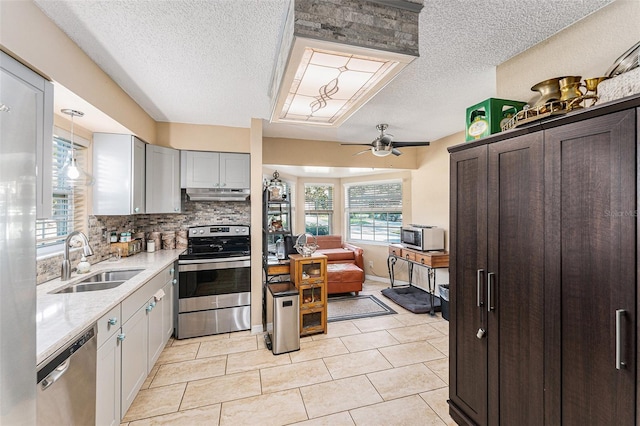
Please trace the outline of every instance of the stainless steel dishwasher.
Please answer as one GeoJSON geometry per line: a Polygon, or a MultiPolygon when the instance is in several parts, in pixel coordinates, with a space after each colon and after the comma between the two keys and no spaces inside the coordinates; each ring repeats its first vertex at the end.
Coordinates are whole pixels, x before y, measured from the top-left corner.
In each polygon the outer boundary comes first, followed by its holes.
{"type": "Polygon", "coordinates": [[[36,420],[38,425],[95,425],[96,393],[96,329],[94,325],[75,338],[61,349],[57,351],[39,365],[37,375],[37,413],[36,420]]]}

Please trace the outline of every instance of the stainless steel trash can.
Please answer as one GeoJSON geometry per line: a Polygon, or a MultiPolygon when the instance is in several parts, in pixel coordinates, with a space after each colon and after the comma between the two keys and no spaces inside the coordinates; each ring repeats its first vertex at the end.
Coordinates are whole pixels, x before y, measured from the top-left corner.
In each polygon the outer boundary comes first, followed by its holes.
{"type": "Polygon", "coordinates": [[[299,298],[298,290],[292,282],[280,282],[268,284],[267,301],[267,330],[271,344],[271,348],[274,355],[300,350],[299,298]]]}

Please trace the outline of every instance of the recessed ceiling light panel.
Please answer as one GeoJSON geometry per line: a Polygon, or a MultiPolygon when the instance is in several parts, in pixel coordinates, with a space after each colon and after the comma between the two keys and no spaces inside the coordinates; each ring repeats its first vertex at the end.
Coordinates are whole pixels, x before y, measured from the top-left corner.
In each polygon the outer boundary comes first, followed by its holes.
{"type": "Polygon", "coordinates": [[[415,57],[413,56],[300,37],[294,37],[286,68],[278,89],[271,122],[306,124],[337,127],[362,106],[404,69],[415,57]]]}

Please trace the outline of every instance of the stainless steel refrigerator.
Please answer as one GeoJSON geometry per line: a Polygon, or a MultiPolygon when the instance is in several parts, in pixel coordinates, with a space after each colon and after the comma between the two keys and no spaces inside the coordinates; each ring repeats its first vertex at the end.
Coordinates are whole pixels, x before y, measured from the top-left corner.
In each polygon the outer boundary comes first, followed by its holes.
{"type": "Polygon", "coordinates": [[[35,73],[4,53],[0,51],[0,425],[33,425],[36,421],[36,254],[35,242],[37,146],[41,146],[46,137],[50,137],[52,129],[46,128],[43,114],[52,116],[51,92],[51,84],[35,73]]]}

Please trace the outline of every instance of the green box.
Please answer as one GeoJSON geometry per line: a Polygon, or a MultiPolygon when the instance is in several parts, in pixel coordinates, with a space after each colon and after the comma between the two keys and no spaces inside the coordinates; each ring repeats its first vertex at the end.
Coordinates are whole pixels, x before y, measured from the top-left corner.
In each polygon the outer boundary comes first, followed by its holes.
{"type": "Polygon", "coordinates": [[[508,120],[521,110],[526,103],[517,101],[494,98],[490,98],[466,109],[466,141],[472,141],[501,131],[501,124],[504,120],[508,120]]]}

